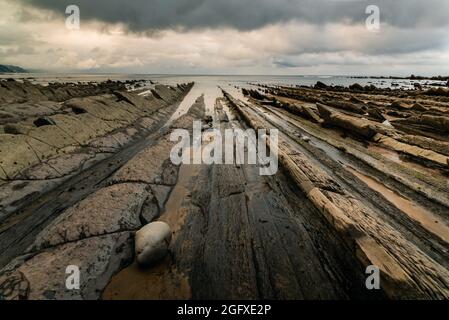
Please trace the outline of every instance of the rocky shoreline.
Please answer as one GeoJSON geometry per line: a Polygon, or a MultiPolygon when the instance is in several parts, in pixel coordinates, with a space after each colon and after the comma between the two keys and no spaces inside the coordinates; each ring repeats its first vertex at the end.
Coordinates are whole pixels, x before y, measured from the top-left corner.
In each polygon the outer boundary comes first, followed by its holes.
{"type": "MultiPolygon", "coordinates": [[[[122,258],[114,255],[127,241],[131,241],[130,234],[103,230],[91,231],[103,233],[85,244],[76,242],[87,237],[84,230],[78,239],[74,234],[74,239],[64,238],[59,241],[43,241],[26,250],[40,231],[70,205],[70,201],[75,202],[92,193],[102,180],[146,144],[145,138],[152,134],[156,134],[173,113],[179,103],[193,85],[188,84],[171,87],[156,85],[153,94],[142,95],[128,93],[123,83],[109,81],[92,87],[85,85],[51,85],[44,87],[7,80],[2,86],[10,95],[3,95],[2,111],[21,110],[25,112],[15,112],[15,118],[3,118],[1,140],[1,160],[2,174],[0,187],[1,231],[1,264],[3,265],[19,253],[24,253],[27,258],[30,252],[34,255],[39,252],[45,255],[50,251],[71,250],[79,247],[92,246],[86,254],[96,254],[102,246],[107,254],[111,248],[110,257],[119,263],[113,268],[119,268],[122,258]],[[41,204],[38,199],[53,199],[49,207],[41,204]],[[69,202],[62,201],[61,192],[64,188],[69,202]],[[16,89],[21,94],[13,94],[16,89]],[[9,97],[16,97],[13,102],[9,97]],[[62,249],[66,243],[68,248],[62,249]],[[22,103],[20,99],[28,101],[22,103]]],[[[119,203],[126,206],[126,199],[116,198],[119,203]]],[[[136,189],[130,189],[123,194],[124,198],[136,189]]],[[[118,216],[118,225],[126,218],[118,216]]],[[[30,296],[45,299],[51,296],[30,296]]],[[[132,253],[128,249],[123,257],[132,253]]],[[[103,268],[109,268],[106,260],[103,268]]],[[[87,215],[92,213],[88,207],[87,215]]],[[[95,265],[103,271],[101,265],[95,265]]]]}
{"type": "Polygon", "coordinates": [[[198,96],[185,114],[172,118],[194,84],[164,85],[151,83],[151,88],[142,89],[138,83],[108,81],[96,84],[51,84],[47,87],[9,80],[0,82],[0,299],[441,299],[449,299],[449,92],[445,89],[395,90],[356,85],[346,88],[317,84],[313,87],[295,87],[248,85],[236,91],[225,87],[213,106],[207,106],[203,96],[198,96]],[[174,144],[169,137],[174,128],[192,131],[193,120],[200,120],[215,129],[279,129],[279,172],[272,176],[259,176],[258,165],[174,165],[170,160],[170,151],[174,144]],[[371,265],[379,266],[381,274],[381,290],[366,290],[365,269],[371,265]],[[66,289],[67,265],[79,266],[82,276],[79,290],[66,289]],[[146,257],[153,263],[143,268],[141,255],[151,241],[163,242],[162,251],[146,257]]]}

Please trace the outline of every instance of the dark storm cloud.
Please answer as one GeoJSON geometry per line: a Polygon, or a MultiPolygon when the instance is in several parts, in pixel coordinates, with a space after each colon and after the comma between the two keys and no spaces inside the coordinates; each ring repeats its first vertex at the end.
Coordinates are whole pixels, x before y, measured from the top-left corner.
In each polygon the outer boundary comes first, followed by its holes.
{"type": "Polygon", "coordinates": [[[124,23],[131,31],[145,31],[171,29],[187,29],[230,27],[242,30],[252,30],[271,24],[295,20],[318,25],[335,22],[364,23],[366,18],[365,9],[367,5],[374,4],[380,7],[382,21],[401,28],[426,27],[440,27],[449,25],[449,20],[447,16],[449,11],[449,0],[443,0],[126,0],[20,0],[20,1],[63,14],[67,5],[75,4],[80,7],[82,19],[91,20],[97,20],[109,23],[124,23]]]}
{"type": "Polygon", "coordinates": [[[449,0],[145,0],[0,0],[0,58],[6,63],[38,69],[79,70],[99,67],[103,72],[215,73],[297,73],[299,68],[312,74],[353,74],[361,71],[390,74],[393,69],[399,75],[422,72],[427,74],[448,73],[449,38],[447,32],[449,25],[449,0]],[[81,10],[81,29],[74,32],[65,30],[64,18],[66,6],[72,4],[78,5],[81,10]],[[365,27],[367,5],[379,5],[381,17],[380,31],[370,33],[365,27]],[[110,25],[117,23],[124,24],[124,28],[110,25]],[[96,20],[103,23],[88,23],[96,20]]]}

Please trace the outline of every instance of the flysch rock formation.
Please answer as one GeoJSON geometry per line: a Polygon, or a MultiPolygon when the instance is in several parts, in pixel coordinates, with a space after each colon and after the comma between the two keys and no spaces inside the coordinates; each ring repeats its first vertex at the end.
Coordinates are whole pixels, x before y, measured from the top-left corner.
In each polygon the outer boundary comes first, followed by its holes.
{"type": "Polygon", "coordinates": [[[9,91],[20,90],[25,102],[10,101],[16,95],[2,95],[1,110],[27,110],[15,114],[16,118],[2,118],[0,141],[2,177],[0,188],[1,252],[1,262],[4,267],[14,256],[21,266],[13,274],[22,274],[30,285],[29,298],[34,299],[98,298],[99,293],[119,267],[133,256],[133,231],[140,228],[145,218],[140,216],[143,207],[150,214],[158,214],[158,199],[164,192],[158,189],[154,192],[144,183],[120,183],[105,181],[133,156],[153,143],[155,137],[163,136],[163,127],[193,84],[182,84],[175,86],[155,85],[154,93],[142,96],[135,92],[127,92],[123,84],[108,81],[86,91],[87,86],[67,85],[66,92],[61,93],[56,89],[11,81],[4,81],[2,88],[9,91]],[[85,260],[84,267],[92,273],[85,280],[86,291],[74,293],[52,289],[48,284],[59,281],[58,277],[51,277],[52,266],[55,273],[74,259],[80,263],[85,260]],[[39,261],[48,260],[48,265],[38,262],[42,269],[34,269],[33,259],[39,261]],[[41,270],[49,277],[38,275],[41,270]],[[61,199],[61,194],[66,194],[66,200],[61,199]],[[44,110],[40,106],[53,106],[44,110]]]}
{"type": "Polygon", "coordinates": [[[449,204],[448,161],[447,150],[449,138],[443,124],[449,112],[449,100],[445,98],[434,98],[421,91],[393,91],[376,89],[375,93],[365,88],[345,89],[326,86],[312,89],[304,87],[292,88],[260,88],[262,92],[255,93],[247,92],[249,99],[246,104],[226,96],[250,127],[257,128],[277,127],[282,132],[279,150],[279,157],[281,165],[328,222],[341,236],[364,267],[372,265],[378,266],[382,275],[382,285],[385,295],[390,298],[447,299],[449,292],[448,250],[449,236],[449,204]],[[406,110],[406,115],[389,116],[389,112],[397,109],[406,110]],[[294,111],[301,108],[309,108],[316,116],[294,111]],[[384,119],[389,119],[391,125],[385,125],[384,119]],[[425,119],[417,123],[414,119],[425,119]]]}
{"type": "Polygon", "coordinates": [[[186,114],[166,123],[192,85],[157,86],[145,96],[119,87],[120,83],[103,84],[83,95],[64,96],[58,85],[51,89],[59,94],[54,96],[42,87],[8,81],[4,86],[25,88],[33,97],[10,94],[1,107],[12,114],[2,125],[5,135],[16,137],[17,141],[5,143],[6,148],[18,153],[5,158],[1,188],[3,193],[0,238],[0,297],[7,299],[449,299],[449,192],[448,175],[449,141],[444,120],[449,114],[449,100],[445,95],[423,90],[394,90],[360,86],[330,87],[322,84],[312,87],[249,86],[240,93],[225,88],[213,106],[206,106],[203,96],[198,97],[186,114]],[[260,176],[258,164],[173,165],[169,153],[176,142],[169,140],[172,130],[182,128],[191,132],[194,120],[202,120],[204,129],[279,129],[279,170],[272,176],[260,176]],[[164,238],[164,257],[146,267],[139,265],[135,250],[135,233],[153,222],[161,222],[172,231],[171,237],[164,238]],[[380,270],[380,290],[368,290],[366,268],[374,265],[380,270]],[[81,276],[78,290],[66,286],[68,266],[78,266],[81,276]],[[29,99],[40,113],[11,112],[10,105],[25,105],[29,99]]]}

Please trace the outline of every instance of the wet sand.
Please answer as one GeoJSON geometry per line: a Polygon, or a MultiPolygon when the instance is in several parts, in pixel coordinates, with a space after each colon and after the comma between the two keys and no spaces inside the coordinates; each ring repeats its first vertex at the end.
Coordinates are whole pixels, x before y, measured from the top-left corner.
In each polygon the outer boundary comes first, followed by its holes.
{"type": "Polygon", "coordinates": [[[138,266],[137,262],[126,268],[112,278],[109,284],[102,295],[102,300],[145,300],[172,299],[187,300],[191,298],[191,292],[188,279],[185,275],[179,274],[174,270],[171,269],[172,265],[169,257],[155,267],[148,269],[144,269],[138,266]]]}
{"type": "Polygon", "coordinates": [[[348,166],[347,169],[368,185],[372,189],[382,194],[385,198],[410,217],[421,224],[425,228],[445,241],[449,243],[449,225],[439,217],[417,204],[408,199],[404,198],[375,179],[364,174],[348,166]]]}

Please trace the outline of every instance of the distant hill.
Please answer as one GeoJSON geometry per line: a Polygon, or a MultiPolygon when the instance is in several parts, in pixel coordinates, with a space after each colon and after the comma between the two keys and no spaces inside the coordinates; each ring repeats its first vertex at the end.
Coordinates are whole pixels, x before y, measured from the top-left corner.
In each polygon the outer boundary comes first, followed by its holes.
{"type": "Polygon", "coordinates": [[[17,66],[7,65],[1,65],[0,63],[0,73],[25,73],[28,71],[22,68],[17,66]]]}

